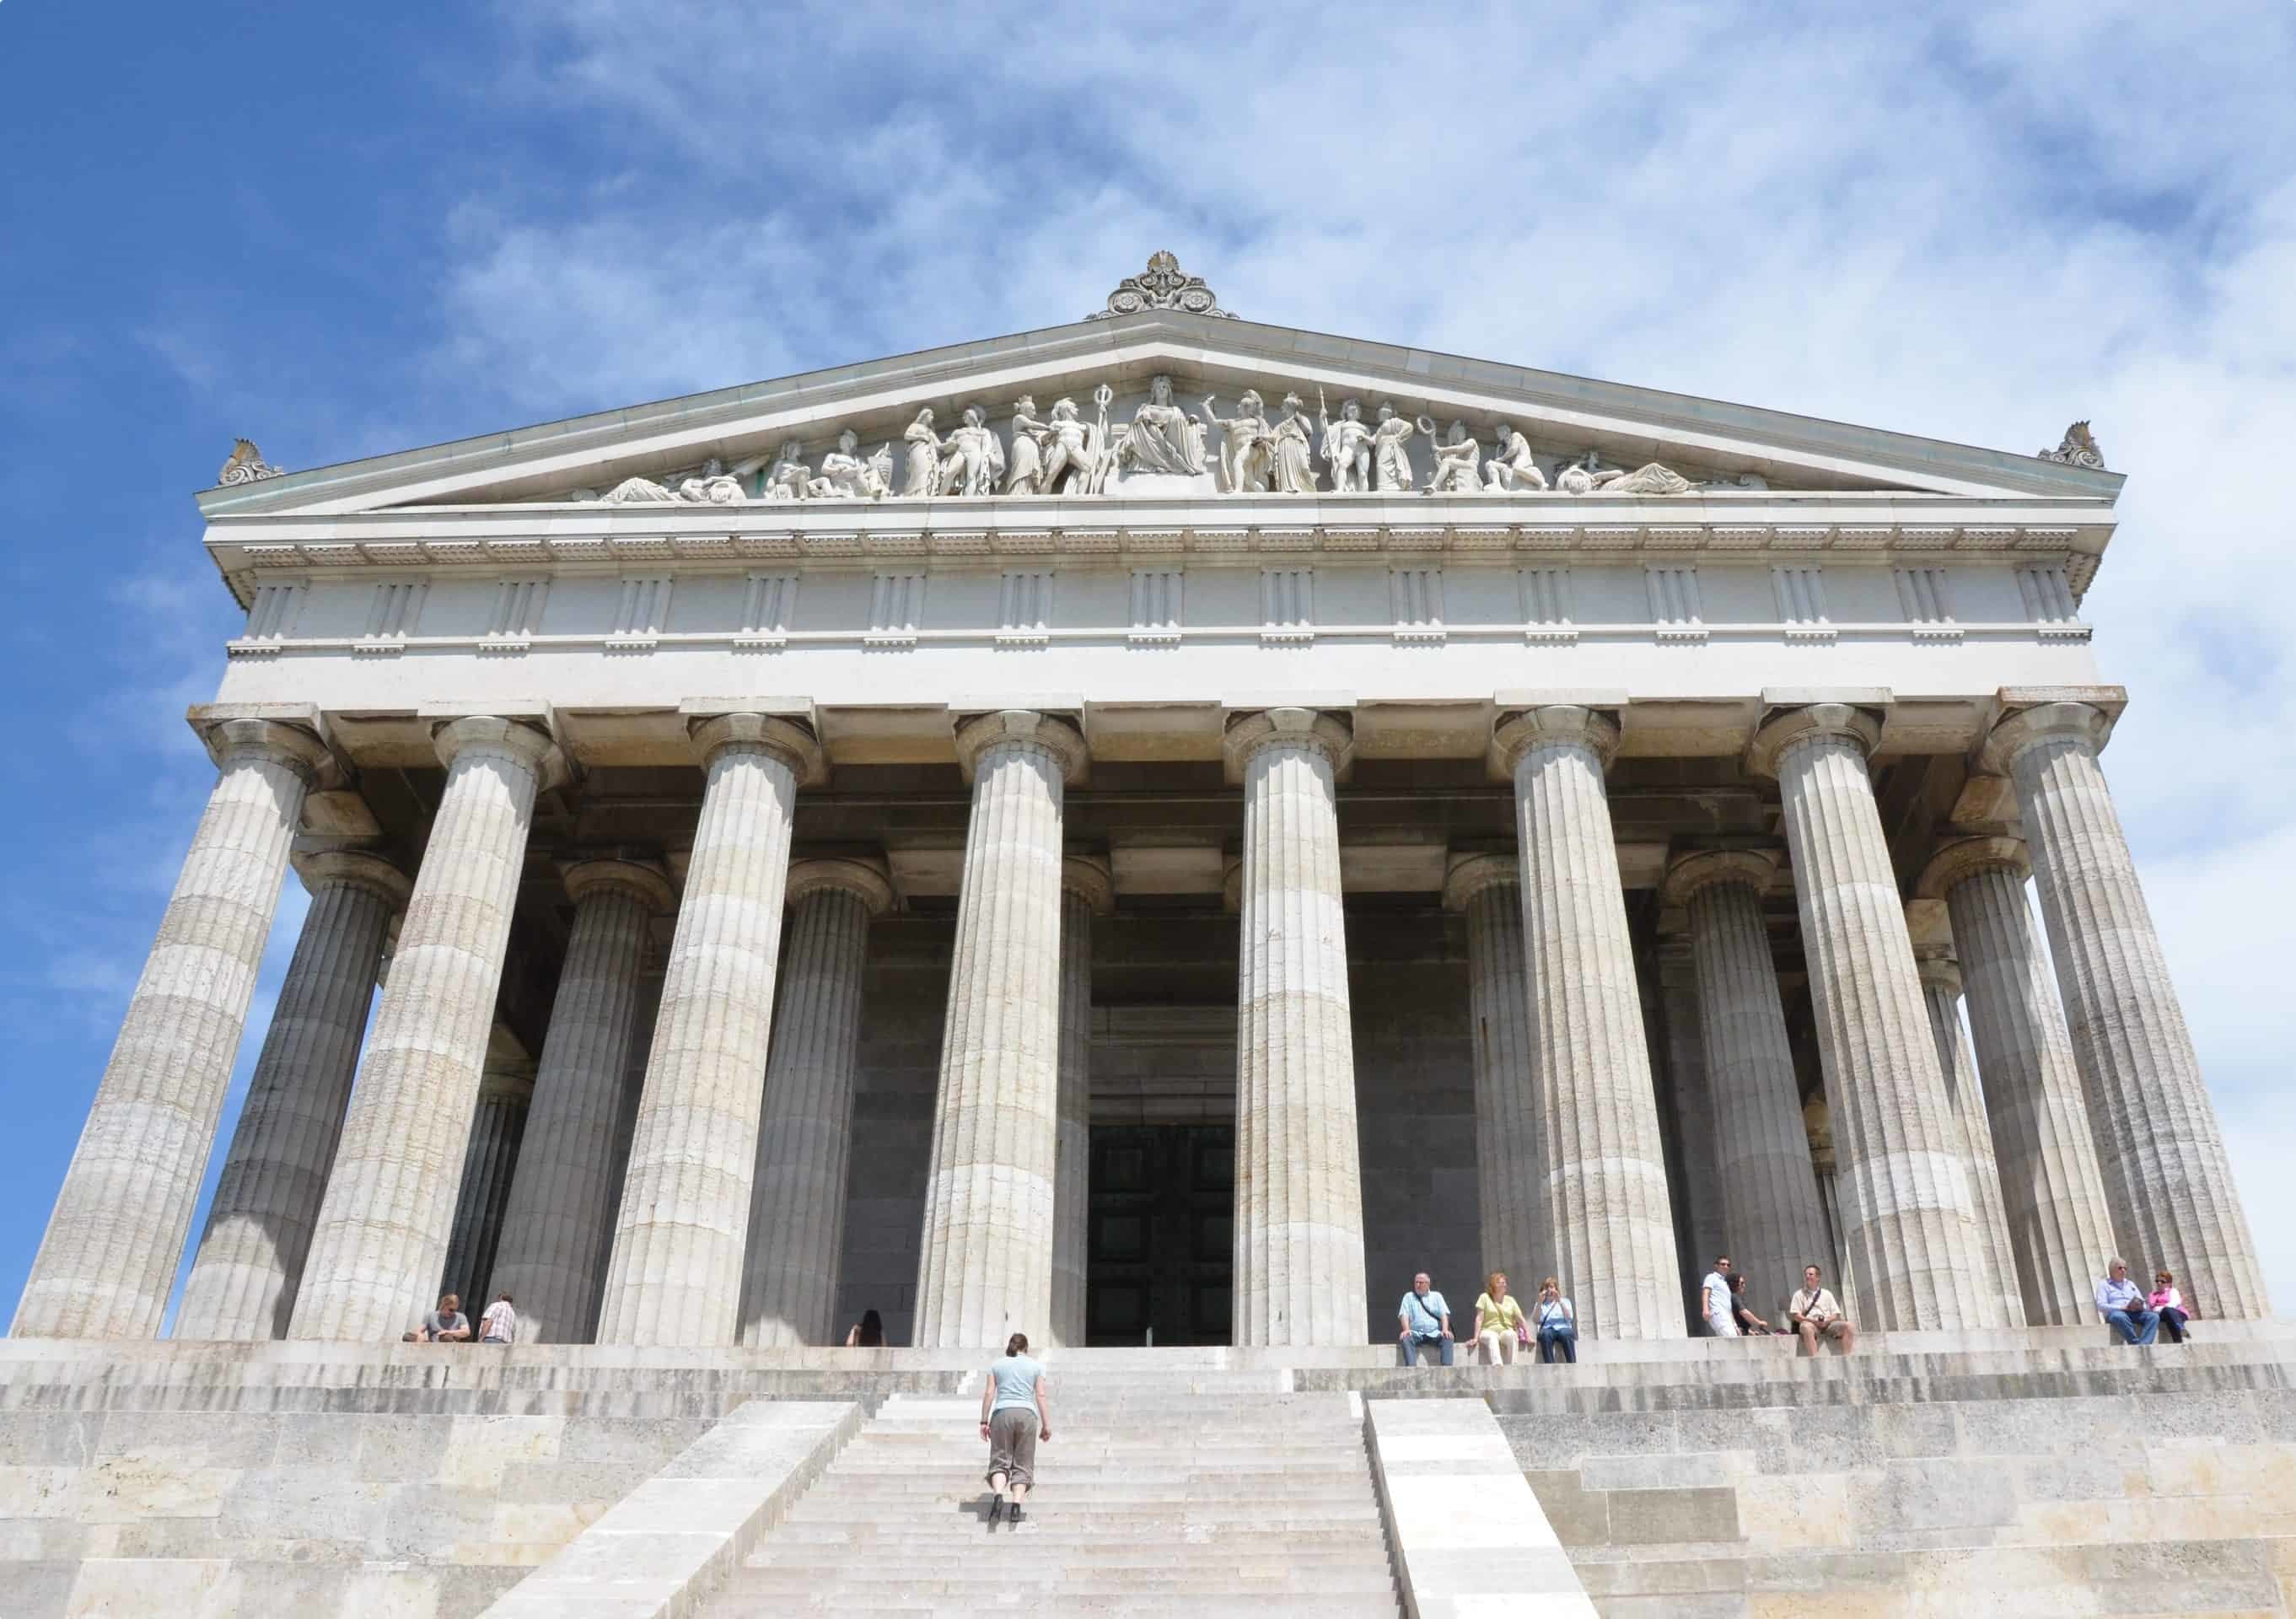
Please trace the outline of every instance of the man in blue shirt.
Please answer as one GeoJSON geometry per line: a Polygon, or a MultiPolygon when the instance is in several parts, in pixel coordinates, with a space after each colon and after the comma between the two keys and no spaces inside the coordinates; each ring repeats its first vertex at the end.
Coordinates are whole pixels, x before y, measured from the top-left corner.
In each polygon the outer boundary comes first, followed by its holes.
{"type": "Polygon", "coordinates": [[[2159,1328],[2159,1316],[2147,1307],[2144,1291],[2128,1279],[2126,1262],[2117,1257],[2109,1262],[2108,1276],[2097,1285],[2094,1300],[2103,1318],[2122,1341],[2134,1346],[2154,1344],[2159,1328]]]}
{"type": "Polygon", "coordinates": [[[1400,1365],[1416,1366],[1422,1344],[1439,1347],[1440,1364],[1447,1367],[1454,1365],[1454,1344],[1447,1305],[1440,1293],[1431,1289],[1429,1276],[1424,1272],[1414,1275],[1412,1290],[1404,1295],[1398,1308],[1399,1341],[1398,1356],[1400,1365]]]}

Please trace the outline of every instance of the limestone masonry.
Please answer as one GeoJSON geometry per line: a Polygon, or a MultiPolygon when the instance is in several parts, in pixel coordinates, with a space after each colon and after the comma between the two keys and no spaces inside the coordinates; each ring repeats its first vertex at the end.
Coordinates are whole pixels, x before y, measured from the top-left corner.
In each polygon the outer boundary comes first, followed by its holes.
{"type": "Polygon", "coordinates": [[[2016,455],[1253,323],[1160,253],[1087,321],[299,473],[242,442],[200,506],[209,557],[248,618],[194,726],[218,772],[0,1355],[0,1575],[34,1614],[735,1615],[807,1607],[1146,1612],[1761,1614],[2292,1611],[2296,1335],[2276,1326],[2205,1085],[2101,763],[2127,694],[2098,670],[2079,605],[2113,537],[2120,486],[2082,423],[2052,452],[2016,455]],[[1398,1370],[1394,1303],[1423,1270],[1447,1294],[1464,1352],[1488,1270],[1528,1304],[1550,1274],[1576,1304],[1582,1366],[1398,1370]],[[1015,1330],[1050,1348],[1058,1412],[1026,1539],[986,1535],[971,1417],[980,1364],[1015,1330]],[[1697,1282],[1726,1253],[1770,1320],[1816,1262],[1866,1335],[1853,1358],[1797,1359],[1787,1340],[1698,1338],[1697,1282]],[[2109,1344],[2090,1294],[2112,1257],[2177,1275],[2201,1344],[2109,1344]],[[279,893],[291,866],[313,896],[234,1135],[216,1137],[279,893]],[[515,1348],[398,1344],[443,1289],[519,1303],[515,1348]],[[215,1151],[225,1167],[203,1230],[193,1205],[215,1151]],[[893,1348],[839,1348],[868,1311],[893,1348]]]}

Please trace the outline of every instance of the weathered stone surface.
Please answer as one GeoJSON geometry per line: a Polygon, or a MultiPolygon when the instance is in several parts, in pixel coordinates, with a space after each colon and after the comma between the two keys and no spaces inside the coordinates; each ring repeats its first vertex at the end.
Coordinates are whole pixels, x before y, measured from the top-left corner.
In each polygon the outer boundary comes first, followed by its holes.
{"type": "Polygon", "coordinates": [[[350,1104],[291,1320],[291,1337],[377,1340],[398,1335],[435,1297],[447,1248],[457,1188],[480,1090],[516,890],[537,792],[563,764],[547,734],[519,720],[477,716],[443,722],[435,736],[447,776],[350,1104]]]}
{"type": "Polygon", "coordinates": [[[792,867],[788,882],[789,956],[780,977],[758,1140],[741,1320],[741,1342],[762,1347],[831,1343],[850,1155],[855,1073],[870,921],[891,905],[892,892],[881,869],[857,859],[806,860],[792,867]]]}
{"type": "Polygon", "coordinates": [[[2203,1318],[2266,1317],[2270,1309],[2255,1249],[2183,1012],[2097,757],[2111,727],[2104,712],[2084,703],[2046,703],[2010,715],[1986,743],[1987,766],[2013,778],[2119,1244],[2133,1264],[2168,1267],[2203,1318]]]}
{"type": "Polygon", "coordinates": [[[597,1307],[603,1278],[599,1262],[611,1201],[615,1134],[623,1106],[625,1074],[637,1021],[650,919],[674,903],[667,882],[651,867],[624,860],[597,859],[572,864],[562,875],[576,910],[534,1084],[534,1093],[502,1222],[492,1287],[512,1294],[523,1342],[582,1342],[597,1307]]]}
{"type": "Polygon", "coordinates": [[[308,728],[268,719],[225,718],[203,727],[219,773],[121,1026],[10,1328],[14,1335],[148,1337],[158,1332],[211,1147],[303,801],[328,760],[327,749],[308,728]]]}
{"type": "Polygon", "coordinates": [[[707,778],[636,1123],[598,1327],[600,1342],[688,1345],[728,1344],[736,1338],[760,1107],[779,952],[795,792],[822,771],[818,743],[804,726],[761,713],[740,712],[696,720],[693,738],[707,778]]]}
{"type": "Polygon", "coordinates": [[[1866,1325],[1888,1327],[1979,1327],[2000,1324],[1998,1292],[1969,1286],[1983,1270],[1971,1181],[1945,1086],[1866,761],[1880,729],[1873,714],[1847,703],[1827,702],[1792,710],[1771,720],[1756,739],[1751,763],[1779,780],[1811,986],[1837,1166],[1841,1244],[1851,1253],[1866,1325]]]}
{"type": "Polygon", "coordinates": [[[1112,911],[1115,896],[1106,862],[1096,858],[1071,856],[1062,861],[1062,894],[1058,1135],[1056,1153],[1053,1272],[1052,1342],[1079,1346],[1085,1342],[1089,1217],[1093,917],[1112,911]]]}
{"type": "Polygon", "coordinates": [[[1357,1342],[1366,1311],[1354,1063],[1334,782],[1350,757],[1351,734],[1345,719],[1306,709],[1277,708],[1229,717],[1226,743],[1231,774],[1242,778],[1244,793],[1238,993],[1238,1064],[1233,1320],[1235,1343],[1304,1344],[1357,1342]]]}
{"type": "Polygon", "coordinates": [[[2004,1205],[2027,1319],[2037,1324],[2070,1325],[2095,1319],[2094,1287],[2113,1247],[2113,1231],[2070,1040],[2023,892],[2026,867],[2022,845],[2006,838],[1978,838],[1950,842],[1929,863],[1918,888],[1947,901],[1997,1155],[2004,1205]]]}
{"type": "Polygon", "coordinates": [[[297,863],[312,898],[230,1146],[172,1335],[182,1339],[248,1339],[284,1337],[339,1139],[389,926],[406,903],[411,883],[398,866],[371,852],[346,850],[315,852],[297,863]]]}
{"type": "Polygon", "coordinates": [[[922,1346],[998,1346],[1013,1331],[1044,1334],[1050,1323],[1057,1148],[1062,827],[1064,786],[1085,769],[1084,738],[1067,720],[1029,711],[1006,710],[967,720],[957,732],[958,752],[974,780],[939,1080],[913,1341],[922,1346]]]}
{"type": "Polygon", "coordinates": [[[1544,1171],[1562,1282],[1573,1298],[1584,1336],[1644,1338],[1680,1335],[1683,1324],[1673,1225],[1647,1046],[1603,775],[1620,739],[1615,719],[1583,706],[1559,703],[1502,717],[1495,742],[1514,783],[1535,1076],[1543,1101],[1544,1171]]]}

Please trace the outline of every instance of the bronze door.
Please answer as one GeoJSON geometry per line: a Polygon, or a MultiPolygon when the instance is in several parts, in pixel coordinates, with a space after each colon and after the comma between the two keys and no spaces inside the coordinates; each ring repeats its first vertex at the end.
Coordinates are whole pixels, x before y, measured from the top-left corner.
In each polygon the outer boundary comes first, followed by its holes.
{"type": "Polygon", "coordinates": [[[1087,1279],[1087,1344],[1138,1345],[1152,1341],[1158,1345],[1226,1344],[1231,1339],[1234,1128],[1224,1125],[1097,1126],[1091,1131],[1090,1218],[1087,1279]]]}

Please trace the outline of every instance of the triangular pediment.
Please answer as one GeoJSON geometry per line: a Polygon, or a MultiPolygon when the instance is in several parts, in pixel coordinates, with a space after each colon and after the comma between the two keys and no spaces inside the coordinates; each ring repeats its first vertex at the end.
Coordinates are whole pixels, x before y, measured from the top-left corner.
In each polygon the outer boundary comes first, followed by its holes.
{"type": "Polygon", "coordinates": [[[1349,450],[1364,436],[1342,427],[1335,447],[1324,424],[1355,399],[1368,430],[1384,405],[1404,423],[1433,425],[1437,433],[1396,428],[1415,490],[1437,473],[1439,440],[1472,438],[1474,465],[1451,478],[1446,497],[1619,493],[1655,498],[1759,491],[2112,499],[2119,476],[2062,463],[1527,368],[1173,309],[1150,310],[836,368],[215,489],[200,498],[208,517],[351,514],[397,507],[613,503],[746,505],[805,500],[1026,497],[1029,489],[1011,487],[1014,464],[1061,460],[1054,494],[1248,498],[1260,489],[1297,493],[1302,474],[1323,494],[1350,475],[1377,489],[1382,468],[1349,450]],[[1139,414],[1163,378],[1176,412],[1139,414]],[[1228,428],[1238,415],[1247,390],[1262,402],[1258,423],[1228,428]],[[1298,399],[1299,427],[1283,425],[1286,395],[1298,399]]]}

